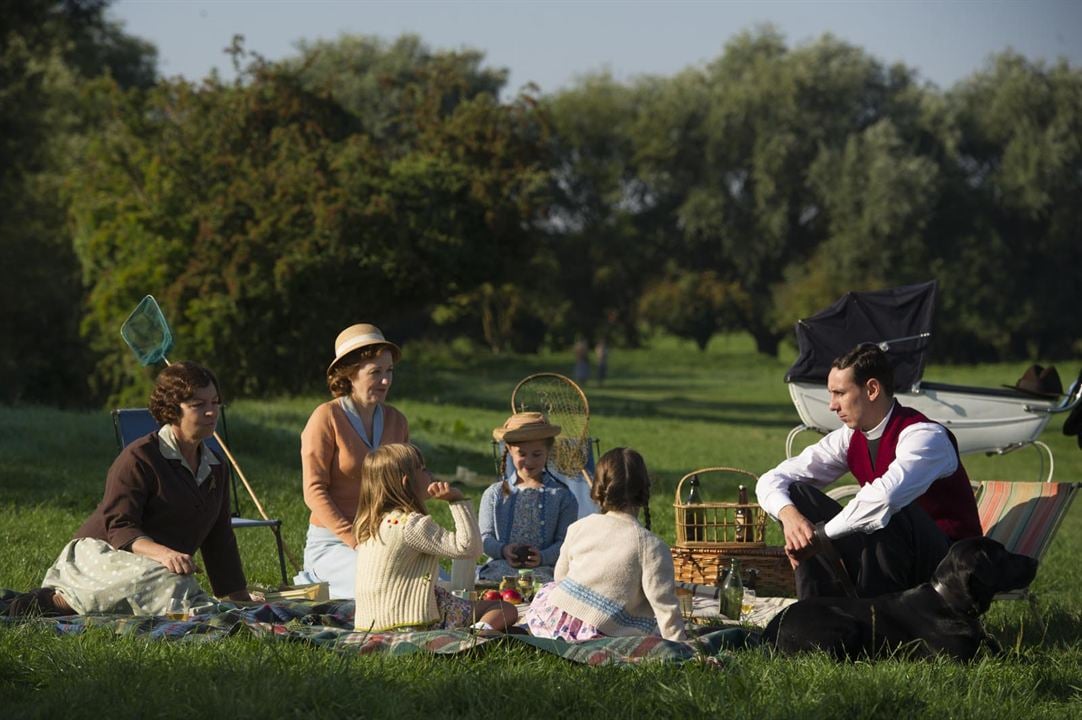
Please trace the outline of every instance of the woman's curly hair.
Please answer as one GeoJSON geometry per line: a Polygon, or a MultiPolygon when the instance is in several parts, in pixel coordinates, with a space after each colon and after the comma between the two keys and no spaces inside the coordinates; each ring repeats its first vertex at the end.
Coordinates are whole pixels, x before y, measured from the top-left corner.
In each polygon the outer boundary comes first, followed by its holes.
{"type": "Polygon", "coordinates": [[[213,372],[206,367],[190,361],[181,361],[173,364],[162,370],[158,375],[155,386],[150,396],[148,406],[151,413],[159,425],[173,424],[178,423],[182,415],[180,404],[191,398],[197,390],[212,384],[221,398],[220,386],[213,372]]]}
{"type": "Polygon", "coordinates": [[[343,397],[352,393],[352,379],[363,365],[376,358],[382,352],[389,349],[387,345],[374,345],[356,350],[347,354],[327,372],[327,385],[333,397],[343,397]]]}

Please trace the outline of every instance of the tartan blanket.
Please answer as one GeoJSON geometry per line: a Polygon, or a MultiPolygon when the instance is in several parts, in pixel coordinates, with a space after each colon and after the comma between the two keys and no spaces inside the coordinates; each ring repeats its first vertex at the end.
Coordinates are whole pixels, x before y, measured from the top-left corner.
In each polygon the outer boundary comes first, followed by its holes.
{"type": "Polygon", "coordinates": [[[7,618],[7,605],[16,593],[10,590],[0,590],[0,628],[20,623],[38,623],[52,626],[58,635],[74,635],[92,628],[106,628],[121,636],[142,636],[154,639],[184,642],[210,642],[239,633],[247,633],[274,641],[304,642],[342,653],[404,655],[421,652],[445,655],[474,652],[498,643],[508,644],[521,643],[576,663],[591,665],[636,664],[647,661],[682,662],[694,660],[716,663],[724,659],[729,651],[758,645],[758,635],[743,628],[705,625],[691,631],[697,636],[688,642],[673,642],[652,636],[605,638],[577,643],[512,634],[486,635],[467,630],[440,630],[417,632],[361,632],[353,630],[353,601],[283,601],[249,605],[221,602],[211,610],[182,621],[156,616],[100,615],[70,616],[55,618],[7,618]]]}

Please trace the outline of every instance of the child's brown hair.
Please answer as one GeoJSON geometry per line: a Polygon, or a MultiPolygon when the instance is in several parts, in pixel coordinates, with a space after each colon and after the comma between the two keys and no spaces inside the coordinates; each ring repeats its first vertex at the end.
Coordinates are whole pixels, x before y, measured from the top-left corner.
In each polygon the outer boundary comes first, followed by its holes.
{"type": "Polygon", "coordinates": [[[639,507],[643,508],[645,528],[650,529],[650,516],[649,505],[651,484],[644,459],[638,452],[628,448],[615,448],[602,455],[598,462],[591,491],[591,497],[603,512],[613,510],[626,512],[639,507]]]}
{"type": "Polygon", "coordinates": [[[412,478],[414,472],[420,471],[426,465],[419,449],[410,444],[396,443],[378,447],[365,457],[361,470],[361,490],[353,527],[354,536],[359,544],[371,538],[378,538],[380,523],[384,515],[395,510],[427,514],[424,503],[412,493],[411,482],[402,483],[403,476],[412,478]]]}

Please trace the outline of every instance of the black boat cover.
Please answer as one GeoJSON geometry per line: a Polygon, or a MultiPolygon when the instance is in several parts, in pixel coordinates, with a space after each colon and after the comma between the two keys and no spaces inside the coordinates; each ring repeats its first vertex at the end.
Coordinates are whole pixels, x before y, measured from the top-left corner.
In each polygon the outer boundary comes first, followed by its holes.
{"type": "Polygon", "coordinates": [[[786,374],[786,382],[800,381],[825,383],[833,361],[858,345],[867,342],[878,344],[886,351],[895,370],[895,392],[906,392],[919,383],[924,369],[925,355],[930,339],[937,284],[934,280],[929,282],[875,291],[849,292],[827,308],[808,318],[799,320],[795,326],[799,352],[798,358],[786,374]]]}

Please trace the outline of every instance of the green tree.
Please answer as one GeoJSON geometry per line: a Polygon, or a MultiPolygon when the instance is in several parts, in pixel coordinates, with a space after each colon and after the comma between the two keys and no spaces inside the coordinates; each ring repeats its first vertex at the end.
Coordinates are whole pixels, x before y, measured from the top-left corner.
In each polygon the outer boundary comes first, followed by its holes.
{"type": "Polygon", "coordinates": [[[942,277],[941,335],[952,356],[969,358],[1054,357],[1078,352],[1078,322],[1072,312],[1082,278],[1082,145],[1082,72],[1063,61],[1049,66],[1007,51],[991,59],[986,68],[957,85],[947,96],[959,124],[958,152],[955,158],[953,195],[959,200],[943,222],[950,227],[953,241],[936,244],[936,269],[942,277]]]}
{"type": "Polygon", "coordinates": [[[149,44],[124,34],[119,25],[105,18],[106,2],[32,0],[4,5],[4,29],[0,31],[0,204],[5,209],[0,222],[0,250],[13,270],[0,289],[0,402],[29,401],[69,404],[86,402],[85,368],[89,360],[78,332],[82,293],[77,261],[71,246],[63,177],[77,155],[81,138],[94,131],[80,111],[80,90],[90,79],[107,73],[125,84],[146,85],[154,81],[155,50],[149,44]]]}
{"type": "Polygon", "coordinates": [[[90,312],[83,331],[103,356],[95,375],[104,391],[117,392],[132,374],[131,361],[110,337],[139,297],[151,291],[163,302],[178,335],[178,353],[212,364],[233,393],[293,392],[319,385],[334,335],[346,324],[371,319],[398,338],[424,322],[434,306],[494,278],[529,235],[536,195],[544,188],[545,175],[538,158],[543,149],[543,133],[528,97],[504,105],[488,94],[464,97],[450,113],[442,100],[460,78],[454,63],[433,62],[412,75],[394,117],[402,143],[389,143],[369,133],[364,120],[323,90],[312,90],[294,67],[257,61],[232,85],[210,77],[197,88],[181,81],[166,81],[147,93],[105,89],[97,99],[108,127],[94,143],[73,184],[79,188],[75,206],[78,245],[90,291],[90,312]]]}

